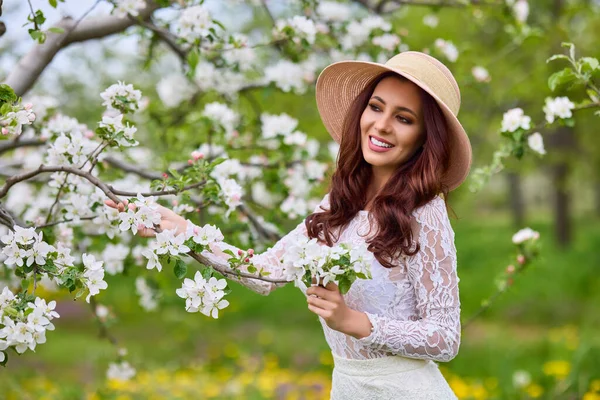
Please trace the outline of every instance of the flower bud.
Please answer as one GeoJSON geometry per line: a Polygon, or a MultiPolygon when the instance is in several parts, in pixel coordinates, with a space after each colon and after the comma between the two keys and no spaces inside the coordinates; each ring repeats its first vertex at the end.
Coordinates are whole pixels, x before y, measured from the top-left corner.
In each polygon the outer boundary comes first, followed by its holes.
{"type": "Polygon", "coordinates": [[[193,151],[191,154],[192,158],[197,161],[199,159],[200,159],[204,158],[204,154],[198,151],[193,151]]]}
{"type": "Polygon", "coordinates": [[[7,128],[3,127],[1,130],[2,134],[4,135],[8,135],[9,132],[7,128]]]}
{"type": "Polygon", "coordinates": [[[163,178],[166,178],[164,179],[168,178],[168,174],[167,173],[164,173],[162,174],[163,178]]]}
{"type": "Polygon", "coordinates": [[[526,260],[525,256],[521,254],[520,253],[517,257],[517,262],[522,265],[524,265],[526,261],[526,260]]]}
{"type": "Polygon", "coordinates": [[[515,272],[515,268],[514,265],[509,265],[508,267],[507,265],[506,272],[509,274],[511,274],[515,272]]]}
{"type": "Polygon", "coordinates": [[[28,110],[32,108],[32,104],[30,103],[25,103],[27,104],[23,104],[25,105],[23,106],[25,110],[28,110]]]}
{"type": "Polygon", "coordinates": [[[249,262],[249,258],[245,258],[244,262],[245,261],[247,264],[249,262]]]}
{"type": "Polygon", "coordinates": [[[248,254],[249,256],[253,256],[254,254],[254,250],[252,249],[248,249],[248,254]]]}
{"type": "Polygon", "coordinates": [[[238,250],[237,254],[238,252],[238,256],[242,256],[243,255],[243,251],[242,250],[238,250]]]}
{"type": "Polygon", "coordinates": [[[195,162],[191,159],[187,159],[189,160],[187,161],[189,165],[193,165],[194,163],[195,162]]]}

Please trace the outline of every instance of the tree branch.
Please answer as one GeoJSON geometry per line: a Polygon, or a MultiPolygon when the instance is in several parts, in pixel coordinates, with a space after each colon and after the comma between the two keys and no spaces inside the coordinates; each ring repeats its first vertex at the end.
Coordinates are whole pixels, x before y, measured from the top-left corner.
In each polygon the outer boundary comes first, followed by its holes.
{"type": "Polygon", "coordinates": [[[16,141],[11,140],[2,142],[0,144],[0,154],[17,148],[29,146],[38,146],[45,145],[46,141],[39,139],[26,139],[22,140],[16,141]]]}
{"type": "MultiPolygon", "coordinates": [[[[83,21],[79,24],[71,18],[64,18],[53,26],[63,29],[64,33],[57,33],[49,32],[46,41],[42,44],[37,44],[22,58],[8,76],[4,83],[12,87],[18,96],[23,96],[35,83],[43,71],[50,63],[59,51],[71,44],[105,37],[125,30],[136,23],[128,18],[121,18],[114,16],[98,17],[83,21]]],[[[147,0],[145,9],[140,10],[139,17],[142,21],[151,16],[153,12],[162,7],[151,0],[147,0]]]]}

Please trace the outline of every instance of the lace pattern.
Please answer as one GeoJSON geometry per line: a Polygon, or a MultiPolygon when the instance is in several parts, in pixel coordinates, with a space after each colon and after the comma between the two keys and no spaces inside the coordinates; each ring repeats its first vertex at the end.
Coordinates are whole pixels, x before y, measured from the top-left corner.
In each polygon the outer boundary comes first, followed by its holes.
{"type": "MultiPolygon", "coordinates": [[[[375,259],[372,266],[372,280],[356,280],[344,298],[349,307],[366,313],[374,329],[366,338],[356,339],[328,327],[324,320],[320,318],[327,342],[335,355],[350,359],[370,359],[393,355],[439,361],[449,361],[457,354],[460,343],[460,306],[454,233],[451,226],[443,199],[438,196],[427,204],[413,211],[414,222],[421,251],[413,256],[401,256],[392,268],[385,268],[375,259]]],[[[306,235],[304,221],[267,251],[254,256],[254,264],[270,272],[272,278],[283,278],[283,269],[280,259],[288,242],[298,233],[306,235]]],[[[357,243],[365,242],[370,226],[369,212],[361,210],[342,232],[337,242],[357,243]]],[[[241,278],[241,283],[256,292],[265,295],[280,285],[241,278]]],[[[227,248],[235,252],[237,248],[221,242],[212,247],[216,254],[209,256],[223,259],[226,255],[218,250],[227,248]]],[[[329,203],[327,194],[314,212],[329,208],[329,203]]]]}

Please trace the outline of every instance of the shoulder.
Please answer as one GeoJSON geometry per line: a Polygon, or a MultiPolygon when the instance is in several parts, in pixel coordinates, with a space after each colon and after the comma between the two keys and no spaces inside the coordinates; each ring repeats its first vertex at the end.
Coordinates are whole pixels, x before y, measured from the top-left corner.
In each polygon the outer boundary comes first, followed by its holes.
{"type": "Polygon", "coordinates": [[[415,209],[412,214],[416,221],[420,226],[434,229],[445,228],[451,228],[445,201],[440,195],[436,195],[434,198],[424,205],[415,209]]]}
{"type": "Polygon", "coordinates": [[[322,199],[314,209],[313,213],[322,212],[326,210],[329,210],[329,193],[326,193],[322,199]]]}

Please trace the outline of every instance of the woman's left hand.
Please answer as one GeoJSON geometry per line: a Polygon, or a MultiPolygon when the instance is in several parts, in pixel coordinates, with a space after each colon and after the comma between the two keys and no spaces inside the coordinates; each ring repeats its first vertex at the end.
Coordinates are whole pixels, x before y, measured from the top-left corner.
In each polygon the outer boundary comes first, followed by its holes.
{"type": "Polygon", "coordinates": [[[371,329],[371,324],[366,314],[352,309],[347,306],[342,295],[338,287],[335,283],[331,282],[324,286],[311,286],[306,291],[309,310],[323,318],[331,329],[359,338],[369,336],[371,329]]]}

